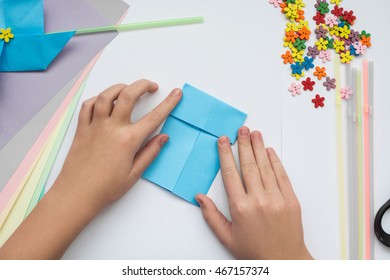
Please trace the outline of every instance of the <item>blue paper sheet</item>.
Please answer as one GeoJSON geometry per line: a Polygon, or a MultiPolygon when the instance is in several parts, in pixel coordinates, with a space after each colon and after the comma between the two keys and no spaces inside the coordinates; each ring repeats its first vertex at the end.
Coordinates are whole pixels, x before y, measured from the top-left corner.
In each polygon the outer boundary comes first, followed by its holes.
{"type": "Polygon", "coordinates": [[[143,177],[173,193],[195,205],[198,205],[194,197],[200,193],[207,194],[210,187],[217,174],[220,167],[217,146],[217,141],[220,136],[228,136],[232,144],[236,141],[238,128],[243,125],[247,115],[244,113],[188,84],[185,84],[183,88],[183,97],[179,104],[166,120],[161,132],[169,135],[170,139],[151,166],[144,172],[143,177]]]}
{"type": "Polygon", "coordinates": [[[0,71],[4,72],[45,70],[76,32],[63,32],[52,34],[44,34],[44,13],[43,0],[0,0],[0,28],[6,29],[10,28],[14,37],[7,42],[0,40],[0,71]]]}

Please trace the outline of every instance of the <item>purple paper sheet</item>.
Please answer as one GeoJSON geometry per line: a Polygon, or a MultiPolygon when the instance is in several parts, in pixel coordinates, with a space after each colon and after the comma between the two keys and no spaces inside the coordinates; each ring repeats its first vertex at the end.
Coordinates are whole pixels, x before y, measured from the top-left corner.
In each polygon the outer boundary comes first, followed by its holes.
{"type": "MultiPolygon", "coordinates": [[[[100,51],[117,35],[117,32],[109,32],[107,33],[93,34],[73,37],[60,54],[49,67],[47,71],[41,72],[9,73],[0,73],[0,149],[39,111],[51,100],[58,91],[62,88],[100,51]]],[[[84,0],[51,0],[45,2],[45,32],[51,32],[69,30],[83,28],[110,25],[101,15],[84,0]]]]}

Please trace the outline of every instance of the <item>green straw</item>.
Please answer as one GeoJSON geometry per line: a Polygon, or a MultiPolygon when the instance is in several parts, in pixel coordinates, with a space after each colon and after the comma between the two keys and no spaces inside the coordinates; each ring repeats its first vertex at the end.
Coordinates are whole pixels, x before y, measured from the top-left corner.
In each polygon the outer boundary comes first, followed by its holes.
{"type": "Polygon", "coordinates": [[[204,19],[200,16],[196,17],[181,18],[173,19],[169,19],[152,21],[122,24],[114,26],[108,26],[92,28],[80,29],[76,31],[76,35],[80,35],[87,34],[104,32],[115,31],[127,31],[154,28],[181,25],[192,24],[203,23],[204,19]]]}
{"type": "Polygon", "coordinates": [[[347,258],[347,237],[346,214],[345,187],[345,181],[344,158],[344,143],[343,130],[342,119],[343,119],[341,98],[340,89],[340,60],[336,57],[334,61],[334,66],[336,82],[336,124],[337,146],[337,168],[338,174],[339,214],[340,237],[341,259],[346,260],[347,258]]]}

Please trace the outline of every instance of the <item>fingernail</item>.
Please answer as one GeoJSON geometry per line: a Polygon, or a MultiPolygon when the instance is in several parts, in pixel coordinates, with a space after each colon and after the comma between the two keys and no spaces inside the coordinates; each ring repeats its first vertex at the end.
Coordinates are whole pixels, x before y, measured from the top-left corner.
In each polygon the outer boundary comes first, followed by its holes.
{"type": "Polygon", "coordinates": [[[168,142],[169,138],[167,135],[163,137],[162,137],[160,141],[160,145],[163,146],[168,142]]]}
{"type": "Polygon", "coordinates": [[[249,135],[249,129],[247,127],[244,127],[240,128],[239,132],[241,136],[245,136],[249,135]]]}
{"type": "Polygon", "coordinates": [[[182,92],[181,89],[176,88],[176,89],[173,90],[171,94],[173,97],[177,97],[181,95],[182,92]]]}
{"type": "Polygon", "coordinates": [[[195,199],[200,206],[202,206],[203,202],[202,200],[196,197],[195,198],[195,199]]]}
{"type": "Polygon", "coordinates": [[[259,131],[255,131],[253,132],[252,132],[251,136],[252,140],[257,141],[261,140],[262,139],[262,135],[259,131]]]}
{"type": "Polygon", "coordinates": [[[223,136],[221,137],[220,137],[218,141],[219,143],[219,144],[223,146],[228,144],[229,142],[229,141],[228,137],[224,136],[223,136]]]}
{"type": "Polygon", "coordinates": [[[157,88],[160,86],[155,82],[153,82],[154,87],[157,88]]]}
{"type": "Polygon", "coordinates": [[[270,155],[275,153],[273,149],[274,148],[268,147],[270,148],[266,148],[267,154],[270,155]]]}

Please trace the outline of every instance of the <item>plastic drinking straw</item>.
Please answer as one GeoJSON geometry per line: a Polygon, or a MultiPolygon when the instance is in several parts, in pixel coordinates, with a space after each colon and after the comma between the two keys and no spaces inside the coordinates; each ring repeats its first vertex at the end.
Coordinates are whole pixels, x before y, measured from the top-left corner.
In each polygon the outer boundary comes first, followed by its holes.
{"type": "MultiPolygon", "coordinates": [[[[370,119],[369,123],[370,129],[369,133],[370,135],[370,175],[371,173],[370,180],[370,190],[371,194],[370,209],[370,216],[373,220],[375,216],[374,207],[374,153],[374,132],[373,119],[374,97],[374,64],[371,60],[369,63],[369,113],[370,119]]],[[[374,259],[375,257],[374,236],[374,229],[373,225],[370,225],[371,231],[371,258],[374,259]]]]}
{"type": "Polygon", "coordinates": [[[358,237],[358,194],[357,196],[356,163],[356,115],[355,108],[352,106],[355,104],[356,82],[356,69],[352,69],[349,63],[346,68],[346,83],[352,91],[352,94],[347,101],[347,127],[348,159],[348,206],[349,212],[348,216],[349,226],[348,230],[349,234],[349,259],[354,260],[358,260],[358,248],[359,244],[358,237]]]}
{"type": "Polygon", "coordinates": [[[347,238],[346,215],[345,186],[344,154],[343,132],[342,119],[342,107],[340,91],[340,60],[336,58],[334,61],[334,65],[336,82],[336,107],[337,147],[337,159],[338,181],[339,205],[339,219],[340,233],[341,255],[341,259],[347,259],[347,238]]]}
{"type": "Polygon", "coordinates": [[[151,21],[132,23],[122,24],[110,26],[105,26],[93,28],[88,28],[76,30],[76,35],[90,34],[95,33],[107,32],[112,31],[127,31],[144,29],[164,27],[179,25],[203,23],[204,19],[200,16],[195,17],[180,18],[172,19],[168,19],[151,21]]]}
{"type": "Polygon", "coordinates": [[[361,81],[362,83],[361,71],[357,70],[356,90],[356,106],[357,120],[356,124],[357,128],[357,174],[358,196],[358,203],[359,231],[359,259],[364,259],[364,207],[363,184],[363,137],[362,114],[362,104],[361,81]]]}
{"type": "Polygon", "coordinates": [[[370,149],[371,144],[370,139],[370,126],[369,91],[369,68],[368,61],[364,59],[363,64],[363,98],[364,102],[363,107],[363,121],[364,149],[364,190],[364,225],[365,247],[365,259],[371,259],[371,238],[372,240],[371,231],[371,189],[370,182],[371,184],[370,149]]]}

